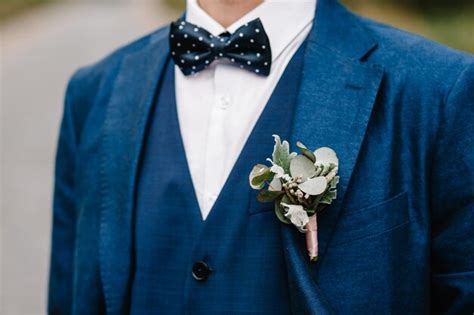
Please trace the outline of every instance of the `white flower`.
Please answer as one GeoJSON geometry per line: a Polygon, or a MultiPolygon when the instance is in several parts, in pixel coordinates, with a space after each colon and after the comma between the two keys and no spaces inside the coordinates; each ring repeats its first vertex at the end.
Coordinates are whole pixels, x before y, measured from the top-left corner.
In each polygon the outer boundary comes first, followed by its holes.
{"type": "Polygon", "coordinates": [[[270,166],[270,171],[275,174],[275,178],[281,178],[287,181],[291,180],[291,176],[285,173],[284,169],[280,166],[274,163],[273,162],[271,159],[267,159],[268,162],[269,160],[272,164],[271,168],[270,166]]]}
{"type": "Polygon", "coordinates": [[[290,205],[282,202],[281,205],[287,208],[287,213],[286,211],[285,217],[289,219],[293,225],[297,227],[299,231],[303,233],[306,232],[305,225],[309,222],[309,218],[306,211],[304,210],[303,206],[299,205],[290,205]]]}
{"type": "Polygon", "coordinates": [[[274,173],[276,178],[280,178],[284,176],[285,173],[283,168],[278,165],[274,164],[273,164],[270,169],[270,171],[274,173]]]}

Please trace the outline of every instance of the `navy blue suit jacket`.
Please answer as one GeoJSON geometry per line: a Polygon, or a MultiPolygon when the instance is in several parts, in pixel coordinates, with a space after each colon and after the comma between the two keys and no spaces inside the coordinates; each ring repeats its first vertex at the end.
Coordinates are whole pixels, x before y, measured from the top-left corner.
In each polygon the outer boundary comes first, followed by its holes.
{"type": "MultiPolygon", "coordinates": [[[[308,38],[291,142],[300,141],[311,148],[326,146],[333,147],[340,157],[340,181],[337,200],[319,218],[320,260],[315,264],[309,263],[304,246],[294,229],[282,225],[287,272],[290,287],[292,308],[294,314],[367,313],[419,314],[424,313],[472,314],[474,310],[474,157],[473,151],[474,101],[474,62],[472,56],[443,47],[420,37],[354,15],[332,0],[319,0],[315,23],[308,38]]],[[[137,170],[147,120],[160,74],[169,55],[167,26],[113,53],[98,63],[80,70],[74,75],[68,86],[57,156],[49,304],[50,314],[127,314],[131,268],[131,221],[137,170]]]]}

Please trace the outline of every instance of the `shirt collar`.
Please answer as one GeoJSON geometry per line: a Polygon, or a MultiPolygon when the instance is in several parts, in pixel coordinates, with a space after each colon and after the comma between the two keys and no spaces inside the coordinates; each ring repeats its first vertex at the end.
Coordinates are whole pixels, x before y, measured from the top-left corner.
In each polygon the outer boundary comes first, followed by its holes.
{"type": "Polygon", "coordinates": [[[261,20],[270,42],[273,61],[278,58],[280,54],[297,36],[307,26],[312,23],[315,16],[316,4],[316,0],[267,0],[242,17],[227,28],[225,28],[216,21],[201,8],[196,0],[187,0],[186,21],[199,26],[205,29],[215,36],[227,31],[232,33],[244,24],[257,18],[261,20]]]}

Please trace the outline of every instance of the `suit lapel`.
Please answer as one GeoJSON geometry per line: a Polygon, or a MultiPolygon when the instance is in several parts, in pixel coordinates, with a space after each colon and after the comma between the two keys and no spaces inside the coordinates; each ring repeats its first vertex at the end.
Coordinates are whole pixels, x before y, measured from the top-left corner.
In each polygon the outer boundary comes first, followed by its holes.
{"type": "Polygon", "coordinates": [[[108,314],[125,314],[129,300],[129,296],[132,244],[132,209],[134,202],[134,192],[137,172],[146,126],[157,88],[165,64],[168,59],[168,32],[166,27],[149,37],[149,42],[133,52],[125,55],[121,64],[107,109],[103,133],[102,159],[101,172],[103,202],[101,212],[100,243],[100,268],[108,314]]]}
{"type": "Polygon", "coordinates": [[[363,61],[376,47],[376,43],[358,22],[358,18],[347,11],[334,0],[319,0],[315,22],[309,37],[304,62],[304,67],[293,127],[292,142],[300,141],[310,148],[325,146],[331,147],[337,152],[340,162],[339,174],[341,179],[338,188],[338,196],[331,206],[318,216],[319,261],[312,266],[307,255],[303,235],[288,226],[284,226],[282,230],[289,275],[294,310],[310,313],[316,309],[321,313],[330,312],[330,308],[323,295],[324,288],[319,288],[314,279],[314,272],[323,262],[325,253],[344,203],[344,199],[366,130],[382,77],[383,73],[381,68],[363,61]]]}

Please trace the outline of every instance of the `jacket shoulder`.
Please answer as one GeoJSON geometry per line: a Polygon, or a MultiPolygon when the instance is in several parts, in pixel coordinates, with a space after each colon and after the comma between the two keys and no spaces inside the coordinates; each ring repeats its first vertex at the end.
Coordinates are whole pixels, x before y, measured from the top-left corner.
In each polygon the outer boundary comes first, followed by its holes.
{"type": "Polygon", "coordinates": [[[474,58],[471,54],[453,49],[417,35],[374,21],[364,18],[359,18],[362,24],[373,39],[377,42],[377,46],[367,58],[367,62],[380,66],[385,71],[379,95],[380,96],[379,111],[396,112],[398,117],[403,117],[404,124],[410,130],[417,133],[424,132],[430,140],[429,144],[434,143],[448,121],[453,121],[455,117],[462,115],[469,119],[469,107],[472,102],[472,86],[474,82],[474,58]]]}
{"type": "Polygon", "coordinates": [[[378,48],[371,57],[376,62],[382,65],[388,71],[397,71],[401,70],[410,71],[416,71],[420,77],[428,76],[432,79],[438,75],[443,76],[445,80],[450,78],[459,74],[468,67],[472,66],[474,62],[474,57],[469,53],[457,50],[428,39],[422,36],[412,33],[370,19],[358,17],[360,21],[369,31],[378,43],[378,48]]]}
{"type": "Polygon", "coordinates": [[[442,103],[449,95],[454,86],[461,84],[460,80],[466,81],[465,75],[471,73],[474,68],[474,57],[469,53],[450,48],[418,35],[366,18],[358,17],[361,24],[370,34],[379,45],[369,57],[368,61],[382,66],[385,73],[385,78],[392,86],[402,89],[403,93],[409,93],[413,99],[438,99],[442,103]]]}

